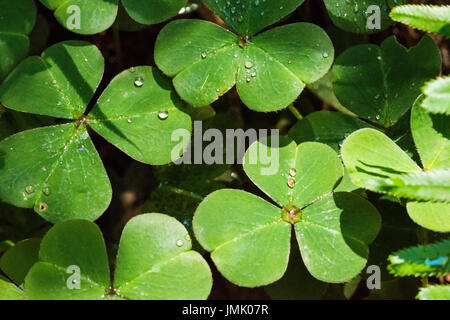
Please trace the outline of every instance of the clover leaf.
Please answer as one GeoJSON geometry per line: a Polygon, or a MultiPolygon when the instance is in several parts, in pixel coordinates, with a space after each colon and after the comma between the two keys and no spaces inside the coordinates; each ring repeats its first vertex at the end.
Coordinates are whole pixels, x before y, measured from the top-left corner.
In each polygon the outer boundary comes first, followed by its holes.
{"type": "Polygon", "coordinates": [[[324,0],[327,9],[330,17],[334,24],[343,30],[355,33],[359,33],[366,34],[379,32],[387,28],[392,25],[392,21],[389,16],[390,11],[394,6],[405,3],[405,0],[373,0],[369,2],[362,0],[324,0]],[[379,18],[379,26],[377,23],[379,18]]]}
{"type": "Polygon", "coordinates": [[[25,280],[25,291],[29,299],[131,299],[135,300],[148,299],[160,300],[171,299],[206,299],[211,289],[212,283],[211,272],[205,260],[196,252],[191,250],[191,240],[184,226],[173,218],[157,213],[140,215],[130,220],[125,227],[121,237],[113,279],[111,283],[106,247],[100,230],[94,223],[84,220],[69,220],[55,225],[42,240],[38,262],[31,268],[25,280]],[[79,280],[71,277],[66,271],[70,266],[76,266],[79,271],[79,280]],[[78,290],[70,287],[66,282],[79,286],[78,290]]]}
{"type": "Polygon", "coordinates": [[[219,271],[229,280],[237,285],[251,287],[269,284],[281,278],[286,270],[290,253],[290,237],[293,226],[305,266],[314,277],[324,282],[344,282],[356,276],[364,267],[368,254],[368,245],[375,239],[380,227],[380,219],[377,210],[366,200],[352,193],[332,192],[342,177],[343,167],[337,154],[329,147],[323,144],[312,142],[299,144],[283,139],[278,149],[257,141],[248,149],[245,157],[244,170],[252,181],[277,204],[275,205],[255,195],[239,190],[224,189],[211,193],[198,207],[193,220],[195,235],[200,244],[208,251],[212,252],[211,256],[219,271]],[[259,149],[259,155],[279,154],[278,170],[274,172],[265,172],[265,160],[263,156],[256,157],[259,149]]]}
{"type": "Polygon", "coordinates": [[[2,276],[0,274],[0,300],[20,300],[24,299],[24,292],[19,288],[11,282],[2,276]]]}
{"type": "Polygon", "coordinates": [[[91,111],[86,109],[102,77],[104,64],[102,55],[94,45],[80,41],[69,41],[56,44],[44,51],[41,57],[31,57],[25,60],[9,75],[0,88],[0,101],[7,107],[14,110],[68,119],[67,123],[20,132],[0,142],[0,180],[0,197],[5,201],[19,207],[32,208],[50,222],[79,218],[94,220],[104,212],[111,200],[111,186],[103,165],[89,135],[88,126],[106,139],[138,161],[156,165],[172,162],[171,150],[177,144],[171,140],[172,131],[179,128],[191,130],[191,117],[179,109],[184,105],[174,94],[170,81],[153,68],[144,66],[126,70],[113,79],[91,111]]]}
{"type": "Polygon", "coordinates": [[[22,285],[24,281],[25,277],[29,270],[38,259],[38,255],[41,239],[37,238],[30,238],[17,243],[7,251],[0,257],[0,270],[6,275],[13,281],[18,285],[22,285]]]}
{"type": "Polygon", "coordinates": [[[0,60],[0,83],[15,65],[27,55],[29,48],[29,40],[28,35],[32,30],[36,20],[36,8],[33,0],[18,0],[13,2],[8,0],[0,0],[0,56],[2,57],[0,60]]]}
{"type": "Polygon", "coordinates": [[[397,196],[411,199],[407,204],[407,209],[410,216],[415,222],[429,229],[436,231],[449,231],[450,212],[449,157],[450,148],[449,133],[444,116],[429,114],[419,106],[419,100],[412,109],[411,126],[415,143],[423,165],[423,170],[399,147],[383,133],[373,129],[362,129],[354,133],[347,138],[342,147],[342,156],[344,163],[350,174],[351,179],[354,184],[376,192],[387,193],[397,196]]]}
{"type": "MultiPolygon", "coordinates": [[[[43,5],[53,11],[58,22],[66,28],[76,33],[83,34],[93,34],[101,32],[109,28],[114,22],[118,14],[119,0],[110,0],[106,1],[102,0],[39,0],[43,5]]],[[[186,4],[187,0],[168,0],[148,1],[122,0],[122,4],[129,16],[138,23],[148,25],[162,22],[176,15],[181,8],[186,4]]]]}
{"type": "Polygon", "coordinates": [[[358,45],[347,50],[337,58],[333,71],[333,87],[337,98],[343,106],[358,115],[386,127],[391,127],[410,109],[421,92],[421,87],[431,78],[435,78],[440,73],[441,59],[438,48],[430,37],[425,36],[416,47],[412,48],[408,51],[397,42],[393,35],[382,42],[381,47],[371,44],[358,45]]]}
{"type": "Polygon", "coordinates": [[[174,87],[183,100],[195,106],[209,105],[236,85],[239,95],[244,103],[253,110],[265,112],[283,109],[297,98],[307,83],[311,83],[321,78],[329,69],[333,61],[334,51],[331,41],[325,32],[317,26],[309,23],[296,23],[283,26],[258,34],[261,29],[277,21],[292,11],[304,1],[300,0],[289,0],[277,1],[273,0],[259,1],[250,0],[232,1],[220,0],[216,1],[206,1],[207,5],[230,25],[236,33],[231,32],[215,24],[200,20],[176,20],[165,26],[158,36],[155,46],[155,63],[167,75],[173,78],[174,87]]]}

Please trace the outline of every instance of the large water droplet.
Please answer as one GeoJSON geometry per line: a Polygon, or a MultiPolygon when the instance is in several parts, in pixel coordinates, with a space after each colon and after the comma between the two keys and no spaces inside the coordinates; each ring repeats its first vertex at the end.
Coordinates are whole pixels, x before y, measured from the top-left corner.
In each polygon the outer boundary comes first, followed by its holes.
{"type": "Polygon", "coordinates": [[[166,120],[168,117],[168,111],[162,111],[158,113],[158,118],[161,120],[166,120]]]}
{"type": "Polygon", "coordinates": [[[182,245],[184,244],[183,239],[182,241],[181,239],[177,241],[176,244],[178,247],[184,246],[182,245]]]}
{"type": "Polygon", "coordinates": [[[296,173],[296,169],[295,168],[291,168],[289,172],[290,176],[295,177],[297,172],[296,173]]]}
{"type": "Polygon", "coordinates": [[[287,182],[287,183],[290,188],[294,188],[295,184],[295,180],[291,178],[289,178],[287,182]]]}
{"type": "Polygon", "coordinates": [[[33,193],[35,189],[34,186],[30,185],[28,187],[27,185],[25,189],[28,194],[29,194],[33,193]]]}
{"type": "Polygon", "coordinates": [[[137,77],[134,82],[134,85],[137,87],[142,87],[144,82],[142,77],[137,77]]]}

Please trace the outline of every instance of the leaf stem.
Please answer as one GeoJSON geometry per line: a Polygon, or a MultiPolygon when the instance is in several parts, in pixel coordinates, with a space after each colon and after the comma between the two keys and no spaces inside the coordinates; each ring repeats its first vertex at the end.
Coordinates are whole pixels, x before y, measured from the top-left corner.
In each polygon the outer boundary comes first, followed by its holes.
{"type": "Polygon", "coordinates": [[[300,112],[299,112],[297,108],[296,109],[293,103],[291,103],[288,107],[288,108],[291,112],[298,120],[302,120],[303,118],[303,117],[300,112]]]}
{"type": "Polygon", "coordinates": [[[118,62],[119,70],[122,70],[123,68],[123,58],[121,45],[120,34],[119,26],[117,20],[116,20],[112,26],[114,42],[115,46],[116,55],[118,62]]]}

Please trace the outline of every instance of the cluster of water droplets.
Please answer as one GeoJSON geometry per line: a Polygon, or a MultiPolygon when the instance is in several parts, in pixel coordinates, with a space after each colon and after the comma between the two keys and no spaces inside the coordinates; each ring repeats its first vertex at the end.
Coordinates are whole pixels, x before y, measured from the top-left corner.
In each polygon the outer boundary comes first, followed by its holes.
{"type": "Polygon", "coordinates": [[[295,177],[297,173],[295,168],[291,168],[289,172],[289,177],[287,183],[289,188],[291,188],[291,189],[295,187],[295,177]]]}

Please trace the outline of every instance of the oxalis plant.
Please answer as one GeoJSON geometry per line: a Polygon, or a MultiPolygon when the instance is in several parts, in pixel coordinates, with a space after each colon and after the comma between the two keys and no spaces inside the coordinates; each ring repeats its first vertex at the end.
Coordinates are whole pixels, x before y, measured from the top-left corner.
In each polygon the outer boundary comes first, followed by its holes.
{"type": "Polygon", "coordinates": [[[207,298],[338,299],[449,299],[450,233],[450,86],[448,52],[450,8],[439,0],[429,4],[408,4],[406,0],[171,0],[149,1],[125,0],[0,0],[0,267],[0,299],[202,300],[207,298]]]}

